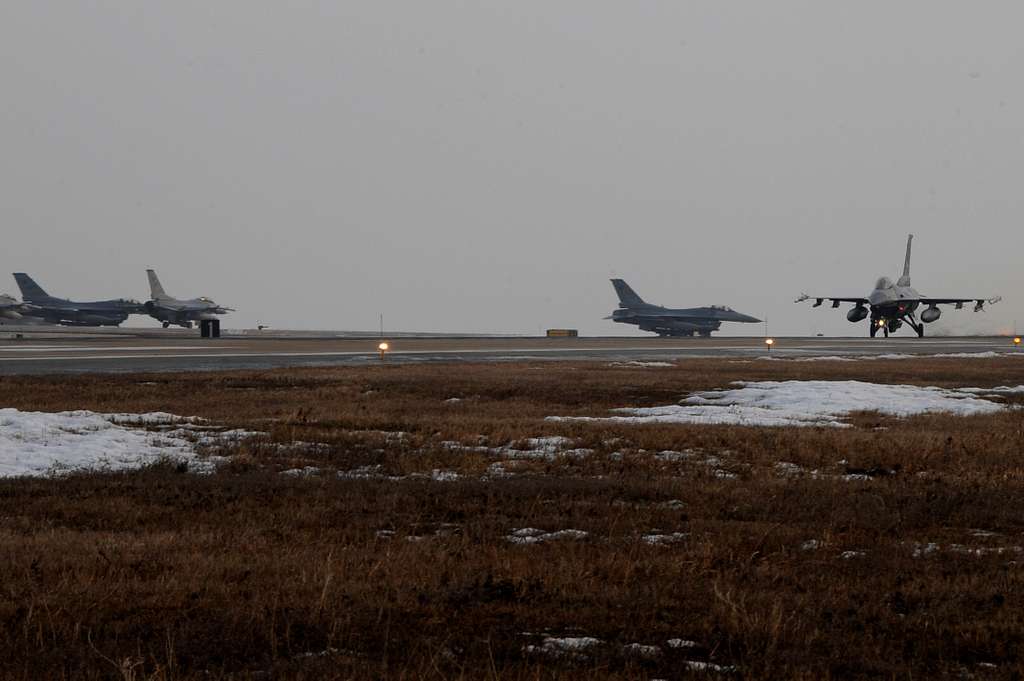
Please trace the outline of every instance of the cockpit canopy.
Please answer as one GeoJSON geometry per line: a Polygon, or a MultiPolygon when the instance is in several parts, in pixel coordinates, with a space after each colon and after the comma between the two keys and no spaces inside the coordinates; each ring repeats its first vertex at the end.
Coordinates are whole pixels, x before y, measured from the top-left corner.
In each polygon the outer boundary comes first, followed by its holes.
{"type": "Polygon", "coordinates": [[[876,283],[875,288],[876,290],[883,289],[890,289],[894,287],[894,283],[890,278],[886,277],[881,277],[876,283]]]}
{"type": "Polygon", "coordinates": [[[711,305],[709,309],[726,312],[734,312],[730,307],[722,305],[711,305]]]}

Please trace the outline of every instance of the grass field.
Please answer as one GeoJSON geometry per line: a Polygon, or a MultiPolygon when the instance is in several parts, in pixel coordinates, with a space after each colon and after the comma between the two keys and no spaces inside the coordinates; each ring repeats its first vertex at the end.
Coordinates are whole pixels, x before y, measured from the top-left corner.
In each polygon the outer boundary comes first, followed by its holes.
{"type": "Polygon", "coordinates": [[[1024,674],[1024,409],[966,418],[935,414],[899,419],[865,411],[851,416],[852,429],[546,422],[548,415],[605,416],[611,408],[673,404],[692,391],[722,387],[735,380],[849,379],[950,387],[1024,385],[1024,361],[1007,358],[840,362],[685,360],[672,367],[610,366],[596,363],[436,364],[209,374],[0,378],[0,406],[39,411],[173,412],[263,434],[211,449],[228,460],[210,475],[167,462],[134,472],[0,480],[0,678],[218,679],[223,678],[479,678],[1010,679],[1024,674]]]}

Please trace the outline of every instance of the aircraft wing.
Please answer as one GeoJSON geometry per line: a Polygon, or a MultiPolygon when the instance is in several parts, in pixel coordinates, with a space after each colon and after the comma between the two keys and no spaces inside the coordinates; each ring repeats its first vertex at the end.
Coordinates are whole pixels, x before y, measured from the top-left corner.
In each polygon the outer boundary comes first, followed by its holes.
{"type": "Polygon", "coordinates": [[[803,293],[793,302],[801,302],[812,299],[816,302],[811,306],[816,307],[822,305],[825,300],[831,301],[833,307],[837,307],[842,303],[852,303],[860,305],[867,305],[869,301],[864,297],[842,297],[820,296],[813,296],[803,293]]]}
{"type": "Polygon", "coordinates": [[[974,303],[974,307],[975,311],[981,311],[986,303],[991,304],[997,303],[1001,300],[1001,296],[997,296],[992,298],[938,298],[922,297],[917,300],[920,304],[930,306],[942,304],[953,304],[960,310],[965,303],[974,303]]]}

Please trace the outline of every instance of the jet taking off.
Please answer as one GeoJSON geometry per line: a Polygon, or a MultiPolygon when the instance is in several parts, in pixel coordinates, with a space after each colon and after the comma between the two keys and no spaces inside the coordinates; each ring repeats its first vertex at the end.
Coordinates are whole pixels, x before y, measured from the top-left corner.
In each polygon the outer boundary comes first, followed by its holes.
{"type": "Polygon", "coordinates": [[[44,319],[48,322],[68,326],[118,326],[127,319],[130,314],[139,314],[143,312],[142,304],[137,301],[126,299],[115,299],[102,301],[82,302],[54,297],[48,294],[27,274],[18,272],[13,274],[27,307],[21,314],[44,319]]]}
{"type": "Polygon", "coordinates": [[[195,321],[204,322],[217,321],[217,315],[222,315],[235,310],[220,306],[211,299],[204,297],[186,300],[176,299],[166,294],[154,270],[150,269],[147,271],[151,292],[151,300],[147,301],[144,306],[146,312],[152,317],[162,322],[164,329],[172,324],[187,328],[192,328],[195,321]]]}
{"type": "Polygon", "coordinates": [[[922,296],[911,286],[910,269],[912,234],[908,236],[903,274],[895,283],[889,277],[882,277],[876,282],[874,290],[866,298],[852,297],[822,297],[803,294],[794,302],[800,302],[810,299],[815,299],[814,307],[819,307],[825,299],[832,301],[832,307],[837,308],[844,302],[855,304],[847,313],[847,320],[856,323],[870,316],[870,335],[873,339],[881,328],[885,337],[899,329],[905,321],[920,337],[924,337],[924,325],[940,319],[941,311],[937,306],[941,304],[951,304],[961,310],[965,303],[974,303],[974,312],[981,311],[986,302],[993,304],[1002,299],[999,295],[993,298],[933,298],[922,296]],[[915,311],[922,305],[927,306],[921,313],[919,322],[915,316],[915,311]]]}
{"type": "Polygon", "coordinates": [[[616,322],[637,325],[640,330],[654,332],[663,337],[670,336],[693,336],[697,334],[703,337],[710,337],[711,332],[719,330],[722,322],[758,323],[762,320],[736,312],[725,306],[713,306],[684,309],[673,309],[647,303],[637,295],[623,279],[611,279],[612,283],[619,298],[619,307],[607,318],[616,322]]]}

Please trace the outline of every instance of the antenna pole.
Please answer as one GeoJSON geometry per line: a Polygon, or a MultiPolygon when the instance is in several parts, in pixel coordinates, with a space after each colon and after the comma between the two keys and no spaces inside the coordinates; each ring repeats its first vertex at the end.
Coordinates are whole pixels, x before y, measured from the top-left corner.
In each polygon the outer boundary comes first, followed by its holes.
{"type": "Polygon", "coordinates": [[[380,313],[380,337],[383,338],[384,336],[384,328],[383,315],[384,314],[380,313]]]}

